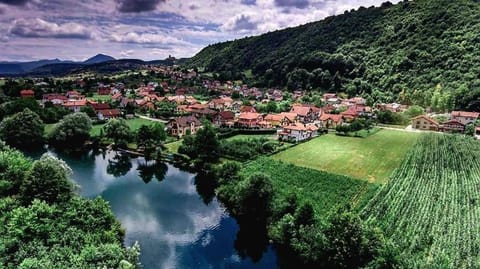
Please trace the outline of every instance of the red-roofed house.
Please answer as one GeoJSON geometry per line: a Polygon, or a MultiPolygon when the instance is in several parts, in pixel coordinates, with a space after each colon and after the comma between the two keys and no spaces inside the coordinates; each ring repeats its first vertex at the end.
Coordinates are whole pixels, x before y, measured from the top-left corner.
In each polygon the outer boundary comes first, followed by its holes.
{"type": "Polygon", "coordinates": [[[100,110],[97,112],[97,116],[99,120],[105,120],[113,118],[117,118],[121,116],[121,113],[119,109],[102,109],[104,110],[100,110]]]}
{"type": "Polygon", "coordinates": [[[180,117],[170,120],[167,124],[167,131],[170,135],[174,136],[181,137],[187,134],[195,134],[201,127],[201,123],[196,117],[192,116],[183,116],[185,117],[180,117]]]}
{"type": "Polygon", "coordinates": [[[278,133],[279,135],[279,139],[285,141],[297,142],[312,138],[318,136],[318,129],[319,129],[316,125],[312,124],[307,124],[305,125],[300,123],[296,123],[298,124],[288,125],[283,127],[282,131],[278,133]]]}
{"type": "Polygon", "coordinates": [[[27,89],[23,90],[21,90],[20,93],[21,97],[24,98],[34,98],[34,94],[35,94],[33,90],[27,89]]]}
{"type": "Polygon", "coordinates": [[[443,130],[444,132],[459,133],[463,133],[465,130],[465,124],[462,123],[456,120],[451,120],[444,123],[443,124],[443,130]]]}
{"type": "Polygon", "coordinates": [[[54,93],[50,94],[44,94],[42,98],[42,103],[45,104],[45,102],[50,102],[54,104],[55,105],[60,105],[69,100],[68,99],[66,96],[60,94],[54,93]]]}
{"type": "Polygon", "coordinates": [[[343,123],[343,119],[342,115],[334,114],[322,114],[320,118],[320,123],[322,127],[326,128],[330,128],[334,129],[339,125],[343,123]]]}
{"type": "Polygon", "coordinates": [[[455,120],[465,125],[466,125],[470,123],[475,123],[478,118],[479,118],[480,114],[480,113],[476,112],[457,111],[453,111],[451,114],[451,119],[454,120],[455,120]]]}
{"type": "Polygon", "coordinates": [[[244,127],[251,128],[259,127],[259,122],[262,121],[262,115],[258,113],[250,112],[244,112],[240,114],[237,122],[240,127],[244,127]]]}
{"type": "Polygon", "coordinates": [[[412,119],[412,128],[420,130],[427,130],[434,131],[438,131],[439,127],[439,123],[430,118],[425,115],[421,115],[412,119]]]}
{"type": "Polygon", "coordinates": [[[227,126],[231,127],[234,125],[234,121],[235,115],[232,111],[228,111],[227,110],[219,112],[214,116],[213,121],[216,126],[227,126]]]}
{"type": "Polygon", "coordinates": [[[94,103],[88,102],[88,104],[87,105],[93,108],[94,111],[97,112],[100,110],[110,109],[110,105],[107,103],[94,103]]]}
{"type": "Polygon", "coordinates": [[[72,101],[68,101],[64,103],[63,104],[64,107],[73,111],[74,112],[80,112],[81,108],[85,106],[86,106],[86,100],[76,100],[72,101]]]}
{"type": "Polygon", "coordinates": [[[255,108],[252,106],[244,106],[240,107],[240,112],[243,113],[255,113],[257,112],[255,108]]]}
{"type": "Polygon", "coordinates": [[[298,115],[298,120],[303,123],[311,123],[319,119],[320,113],[320,109],[314,106],[308,105],[294,105],[291,110],[290,113],[294,113],[298,115]]]}

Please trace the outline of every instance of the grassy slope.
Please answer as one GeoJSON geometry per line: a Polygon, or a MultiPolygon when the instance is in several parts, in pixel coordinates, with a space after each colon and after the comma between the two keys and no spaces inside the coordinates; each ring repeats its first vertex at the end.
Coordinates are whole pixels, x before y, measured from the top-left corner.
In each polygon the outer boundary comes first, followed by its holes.
{"type": "Polygon", "coordinates": [[[265,157],[263,157],[249,163],[242,169],[241,174],[248,175],[257,172],[265,173],[271,177],[275,192],[278,198],[282,198],[289,192],[296,192],[301,201],[310,201],[318,214],[327,214],[332,210],[348,203],[352,203],[360,208],[371,198],[379,185],[347,177],[301,167],[275,160],[265,157]]]}
{"type": "Polygon", "coordinates": [[[385,182],[393,171],[398,167],[406,154],[416,140],[419,134],[401,131],[387,130],[382,130],[377,133],[366,138],[355,138],[338,136],[331,134],[325,135],[287,150],[274,155],[273,158],[298,165],[319,170],[324,170],[332,173],[351,176],[355,178],[366,179],[371,182],[385,182]]]}

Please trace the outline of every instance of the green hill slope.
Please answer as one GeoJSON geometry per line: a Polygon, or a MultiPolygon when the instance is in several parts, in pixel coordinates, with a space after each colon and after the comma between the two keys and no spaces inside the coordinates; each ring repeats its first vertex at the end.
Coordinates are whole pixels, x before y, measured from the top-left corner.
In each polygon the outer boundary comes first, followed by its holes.
{"type": "Polygon", "coordinates": [[[419,0],[412,2],[402,2],[398,4],[384,3],[381,7],[364,8],[301,26],[277,31],[262,35],[208,46],[191,59],[188,64],[192,66],[203,67],[207,71],[218,72],[223,79],[241,78],[244,71],[251,70],[254,76],[253,80],[260,86],[286,86],[290,89],[299,88],[343,92],[353,95],[359,93],[379,101],[398,101],[437,106],[441,109],[458,107],[469,110],[480,110],[480,64],[480,2],[471,0],[419,0]]]}

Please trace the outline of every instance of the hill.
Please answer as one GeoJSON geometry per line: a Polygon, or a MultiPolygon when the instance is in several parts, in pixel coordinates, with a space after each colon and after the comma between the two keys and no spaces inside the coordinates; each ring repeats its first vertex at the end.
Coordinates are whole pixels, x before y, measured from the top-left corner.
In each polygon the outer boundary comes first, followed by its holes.
{"type": "Polygon", "coordinates": [[[112,57],[107,55],[101,54],[97,54],[97,55],[90,58],[83,62],[83,64],[89,65],[92,64],[100,63],[104,62],[113,61],[116,59],[112,57]]]}
{"type": "Polygon", "coordinates": [[[188,61],[189,66],[203,67],[208,72],[218,72],[221,79],[232,79],[245,78],[244,73],[251,70],[254,82],[259,86],[286,86],[290,89],[298,88],[340,92],[345,92],[350,95],[361,94],[376,101],[399,101],[429,106],[433,104],[441,109],[455,107],[470,110],[480,110],[480,66],[476,64],[480,59],[480,37],[476,34],[480,28],[480,2],[471,0],[450,1],[446,0],[420,0],[416,1],[405,1],[395,5],[387,2],[380,7],[362,8],[356,11],[348,11],[341,15],[329,17],[321,21],[255,36],[208,46],[188,61]]]}

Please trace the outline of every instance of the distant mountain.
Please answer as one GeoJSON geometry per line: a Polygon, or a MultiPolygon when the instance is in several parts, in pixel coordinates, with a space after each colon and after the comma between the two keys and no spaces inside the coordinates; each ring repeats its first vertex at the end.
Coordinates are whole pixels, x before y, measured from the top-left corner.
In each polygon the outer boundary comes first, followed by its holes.
{"type": "Polygon", "coordinates": [[[298,88],[347,93],[351,95],[361,94],[373,101],[386,102],[397,101],[425,106],[438,107],[438,111],[455,108],[480,111],[480,34],[480,0],[417,0],[415,1],[402,1],[394,5],[386,2],[379,7],[362,7],[355,11],[347,11],[343,14],[326,18],[321,21],[228,42],[209,45],[188,61],[190,67],[204,67],[206,72],[217,72],[221,80],[247,79],[259,86],[285,86],[291,89],[298,88]]]}
{"type": "Polygon", "coordinates": [[[110,56],[103,54],[98,54],[90,58],[83,62],[83,64],[89,65],[91,64],[95,64],[109,61],[113,61],[116,60],[116,59],[110,56]]]}
{"type": "Polygon", "coordinates": [[[58,59],[53,59],[51,60],[43,60],[27,62],[0,62],[0,74],[16,74],[28,72],[32,70],[41,66],[52,64],[67,63],[74,63],[71,61],[62,61],[58,59]]]}

